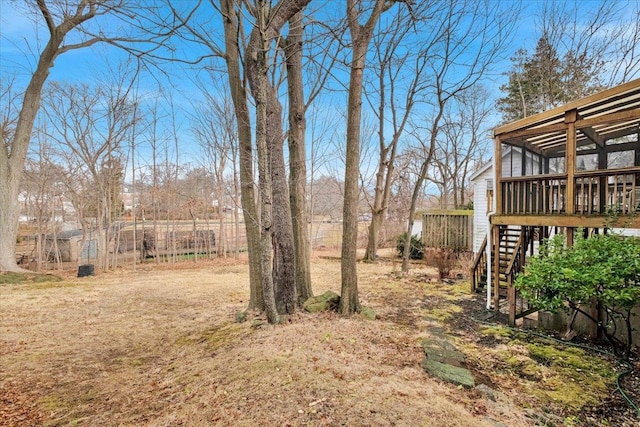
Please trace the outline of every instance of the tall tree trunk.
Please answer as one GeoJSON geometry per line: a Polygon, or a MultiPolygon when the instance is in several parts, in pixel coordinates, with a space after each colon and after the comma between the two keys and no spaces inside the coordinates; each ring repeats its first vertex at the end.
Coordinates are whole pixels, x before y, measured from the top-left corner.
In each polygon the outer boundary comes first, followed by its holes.
{"type": "Polygon", "coordinates": [[[54,32],[41,54],[38,63],[25,92],[22,105],[11,144],[7,145],[4,139],[0,145],[0,196],[0,271],[25,271],[18,267],[15,255],[15,247],[17,238],[20,209],[18,198],[21,180],[35,118],[40,106],[42,89],[66,32],[54,32]]]}
{"type": "Polygon", "coordinates": [[[343,233],[341,263],[341,295],[339,311],[344,315],[349,315],[360,310],[357,281],[357,248],[359,191],[358,184],[359,178],[360,144],[363,74],[368,46],[372,36],[373,30],[385,6],[385,0],[376,0],[375,4],[370,16],[365,25],[360,25],[358,21],[358,8],[355,0],[348,0],[347,5],[347,15],[353,46],[353,51],[351,64],[347,113],[347,124],[343,216],[343,233]]]}
{"type": "Polygon", "coordinates": [[[360,153],[361,98],[362,82],[366,44],[363,49],[362,43],[354,42],[349,91],[348,105],[347,109],[348,113],[346,150],[343,215],[343,231],[341,255],[341,277],[342,281],[340,307],[340,314],[347,315],[359,311],[359,304],[357,274],[357,265],[358,203],[359,199],[358,176],[360,153]]]}
{"type": "Polygon", "coordinates": [[[251,33],[249,44],[245,53],[245,62],[247,77],[256,101],[256,137],[260,170],[259,179],[261,203],[261,251],[261,268],[265,307],[269,321],[273,323],[278,322],[278,313],[273,313],[272,303],[281,313],[294,313],[296,306],[296,294],[293,234],[290,203],[284,161],[282,119],[282,108],[279,102],[276,88],[269,81],[269,53],[271,49],[271,42],[280,34],[280,30],[289,19],[301,10],[311,0],[283,0],[272,8],[266,0],[257,0],[256,25],[251,33]],[[271,256],[271,249],[266,242],[266,233],[271,233],[274,260],[272,273],[273,277],[265,277],[271,267],[266,262],[271,256]],[[271,295],[272,291],[275,295],[274,302],[271,295]],[[265,154],[260,150],[268,150],[265,154]],[[269,162],[261,165],[260,162],[269,162]]]}
{"type": "MultiPolygon", "coordinates": [[[[393,163],[394,159],[387,160],[387,156],[383,141],[381,141],[380,147],[381,151],[380,158],[376,175],[376,182],[373,205],[371,211],[371,221],[369,227],[367,246],[364,259],[371,262],[375,261],[378,247],[378,239],[381,227],[384,221],[384,216],[387,210],[389,190],[391,183],[391,175],[393,171],[393,163]],[[385,181],[385,172],[387,178],[385,181]]],[[[385,138],[381,134],[380,138],[385,138]]]]}
{"type": "Polygon", "coordinates": [[[250,297],[248,309],[255,309],[261,311],[265,310],[263,293],[260,255],[261,251],[260,224],[255,197],[253,169],[253,155],[250,117],[247,102],[247,95],[240,69],[240,55],[237,12],[234,6],[234,0],[221,0],[222,15],[225,37],[226,60],[228,81],[235,111],[238,129],[240,158],[240,190],[247,241],[250,273],[250,297]]]}
{"type": "Polygon", "coordinates": [[[413,190],[411,199],[404,244],[403,260],[401,270],[402,272],[407,273],[409,269],[409,262],[411,250],[411,239],[414,222],[414,218],[418,199],[428,172],[428,166],[431,160],[431,151],[428,158],[424,160],[413,190]]]}
{"type": "MultiPolygon", "coordinates": [[[[18,221],[20,213],[20,204],[17,202],[20,183],[20,173],[15,173],[15,162],[11,166],[7,160],[0,163],[0,180],[3,184],[0,192],[0,271],[23,271],[23,269],[19,268],[15,256],[15,248],[18,231],[18,221]]],[[[21,168],[17,169],[21,172],[21,168]]]]}
{"type": "Polygon", "coordinates": [[[269,9],[265,0],[258,0],[256,22],[256,28],[252,32],[251,41],[246,55],[249,79],[256,104],[256,141],[258,160],[261,217],[260,254],[260,261],[265,310],[269,323],[279,323],[279,317],[276,304],[276,298],[271,268],[272,232],[272,178],[269,152],[268,121],[269,116],[268,107],[268,74],[267,53],[269,49],[269,41],[267,37],[266,30],[269,14],[269,9]]]}
{"type": "Polygon", "coordinates": [[[384,133],[385,121],[385,86],[384,82],[385,68],[381,63],[379,79],[380,85],[380,99],[378,109],[378,119],[379,125],[378,134],[380,151],[374,191],[374,200],[371,212],[371,219],[369,227],[368,238],[364,261],[375,262],[378,246],[378,237],[383,221],[384,210],[383,205],[387,203],[383,200],[384,190],[384,183],[385,165],[387,162],[387,156],[388,150],[385,145],[385,137],[384,133]]]}
{"type": "Polygon", "coordinates": [[[368,262],[375,262],[377,257],[377,251],[379,244],[379,234],[382,227],[383,221],[383,214],[379,209],[374,208],[375,212],[372,211],[371,218],[368,231],[368,236],[367,245],[365,253],[364,260],[368,262]]]}
{"type": "Polygon", "coordinates": [[[289,20],[289,34],[286,41],[285,51],[287,60],[287,78],[289,101],[289,132],[288,137],[290,176],[290,195],[295,255],[295,279],[299,305],[313,295],[311,284],[309,235],[306,205],[306,163],[305,140],[306,125],[302,73],[302,13],[299,12],[289,20]]]}
{"type": "MultiPolygon", "coordinates": [[[[269,149],[272,209],[272,237],[274,261],[273,266],[273,280],[278,311],[282,314],[291,314],[295,311],[297,303],[296,294],[294,251],[294,241],[292,220],[288,184],[284,159],[282,121],[282,110],[275,89],[268,84],[265,88],[267,105],[266,127],[267,135],[267,145],[269,149]]],[[[265,72],[264,81],[267,77],[265,72]]]]}

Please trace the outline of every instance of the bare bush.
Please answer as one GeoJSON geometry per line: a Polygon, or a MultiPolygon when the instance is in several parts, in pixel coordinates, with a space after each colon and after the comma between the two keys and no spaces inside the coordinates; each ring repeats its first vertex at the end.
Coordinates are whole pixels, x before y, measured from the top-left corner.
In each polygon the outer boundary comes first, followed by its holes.
{"type": "Polygon", "coordinates": [[[457,258],[459,273],[464,277],[468,277],[470,271],[473,266],[475,256],[472,251],[466,251],[458,253],[457,258]]]}
{"type": "Polygon", "coordinates": [[[456,265],[456,253],[452,250],[448,248],[427,248],[424,257],[427,265],[438,269],[440,279],[444,279],[450,277],[451,272],[456,265]]]}

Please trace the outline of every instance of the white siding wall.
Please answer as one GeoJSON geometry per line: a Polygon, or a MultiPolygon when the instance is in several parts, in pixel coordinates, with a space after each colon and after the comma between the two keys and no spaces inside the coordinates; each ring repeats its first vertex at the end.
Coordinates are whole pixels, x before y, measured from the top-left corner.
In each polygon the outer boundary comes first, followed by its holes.
{"type": "Polygon", "coordinates": [[[489,219],[487,215],[487,211],[494,210],[487,207],[487,185],[489,180],[493,180],[493,168],[491,167],[478,176],[474,178],[473,182],[474,188],[474,209],[473,228],[474,232],[473,241],[473,249],[474,253],[477,253],[483,240],[489,229],[489,219]]]}
{"type": "MultiPolygon", "coordinates": [[[[415,219],[414,222],[412,230],[412,235],[416,235],[420,238],[422,238],[422,219],[415,219]]],[[[406,231],[406,226],[405,229],[406,231]]]]}
{"type": "Polygon", "coordinates": [[[630,236],[640,237],[640,229],[625,228],[625,229],[614,228],[612,231],[614,232],[622,235],[632,237],[630,236]]]}

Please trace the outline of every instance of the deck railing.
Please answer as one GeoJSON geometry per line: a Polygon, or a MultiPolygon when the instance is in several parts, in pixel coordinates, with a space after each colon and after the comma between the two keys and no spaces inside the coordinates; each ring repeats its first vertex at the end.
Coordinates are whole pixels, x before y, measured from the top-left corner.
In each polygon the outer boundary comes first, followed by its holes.
{"type": "Polygon", "coordinates": [[[632,170],[626,169],[577,172],[575,178],[576,213],[587,214],[603,214],[613,212],[620,214],[627,215],[640,211],[640,168],[633,168],[632,170]]]}
{"type": "MultiPolygon", "coordinates": [[[[591,214],[600,215],[614,212],[624,215],[629,215],[640,211],[640,166],[630,168],[575,172],[574,180],[574,211],[579,214],[591,214]]],[[[561,214],[566,212],[567,202],[567,174],[554,174],[523,177],[509,177],[501,179],[502,201],[502,214],[561,214]]]]}

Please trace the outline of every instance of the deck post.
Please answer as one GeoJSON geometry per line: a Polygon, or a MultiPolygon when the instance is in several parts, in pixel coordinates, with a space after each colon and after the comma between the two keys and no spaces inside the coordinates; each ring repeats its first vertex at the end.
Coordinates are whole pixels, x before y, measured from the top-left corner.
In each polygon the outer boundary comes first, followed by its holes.
{"type": "Polygon", "coordinates": [[[511,327],[515,326],[516,322],[516,291],[512,284],[509,278],[508,293],[509,308],[508,311],[508,323],[511,327]]]}
{"type": "MultiPolygon", "coordinates": [[[[567,125],[566,162],[565,160],[567,178],[566,187],[566,201],[565,212],[570,215],[574,214],[576,205],[575,194],[575,184],[576,156],[577,152],[576,147],[576,127],[575,123],[578,117],[577,109],[574,109],[566,112],[564,121],[567,125]]],[[[574,227],[566,227],[567,246],[573,245],[574,227]]]]}
{"type": "Polygon", "coordinates": [[[500,137],[495,137],[494,146],[494,199],[496,208],[495,213],[499,215],[503,215],[503,201],[501,177],[502,177],[502,143],[500,137]]]}
{"type": "Polygon", "coordinates": [[[500,287],[500,226],[499,225],[493,225],[491,232],[494,234],[492,235],[493,253],[494,255],[492,260],[493,264],[493,273],[494,281],[493,279],[494,292],[493,299],[494,305],[494,309],[496,312],[499,311],[499,303],[500,295],[499,293],[500,287]]]}
{"type": "MultiPolygon", "coordinates": [[[[503,206],[502,181],[502,142],[500,137],[496,136],[494,140],[494,165],[494,192],[495,212],[498,216],[504,213],[503,206]]],[[[493,282],[494,292],[493,296],[494,310],[499,311],[500,291],[500,226],[494,225],[491,230],[492,236],[493,252],[494,256],[492,260],[493,264],[493,282]]]]}

